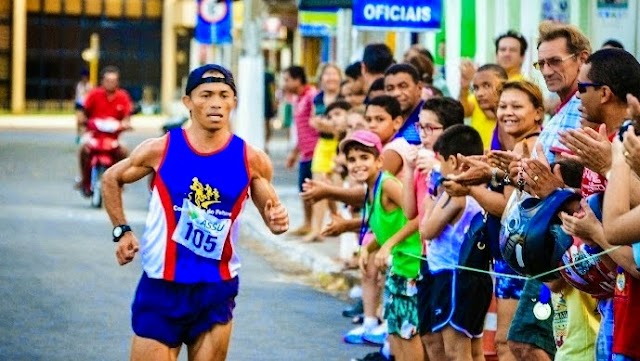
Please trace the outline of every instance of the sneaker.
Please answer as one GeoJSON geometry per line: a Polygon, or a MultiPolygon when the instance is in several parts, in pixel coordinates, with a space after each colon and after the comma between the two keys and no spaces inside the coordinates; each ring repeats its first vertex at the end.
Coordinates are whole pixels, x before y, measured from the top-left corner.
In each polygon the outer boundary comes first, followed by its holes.
{"type": "Polygon", "coordinates": [[[360,298],[354,305],[350,307],[343,310],[342,313],[343,317],[352,318],[360,315],[364,312],[362,299],[360,298]]]}
{"type": "Polygon", "coordinates": [[[377,345],[383,345],[388,335],[388,331],[387,324],[388,323],[384,322],[373,329],[366,332],[362,335],[362,339],[366,342],[371,343],[377,345]]]}
{"type": "Polygon", "coordinates": [[[343,337],[344,342],[350,344],[364,344],[365,342],[363,338],[363,336],[366,330],[364,326],[359,326],[355,328],[346,333],[343,337]]]}
{"type": "Polygon", "coordinates": [[[349,298],[354,299],[361,299],[362,295],[362,290],[361,286],[354,286],[350,289],[349,294],[349,298]]]}

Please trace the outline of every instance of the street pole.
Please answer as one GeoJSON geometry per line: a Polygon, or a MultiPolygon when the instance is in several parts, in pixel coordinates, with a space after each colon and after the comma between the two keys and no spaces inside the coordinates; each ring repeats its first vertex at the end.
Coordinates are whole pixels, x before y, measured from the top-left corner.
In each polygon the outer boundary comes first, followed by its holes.
{"type": "Polygon", "coordinates": [[[238,108],[233,127],[236,134],[255,147],[264,150],[265,146],[264,115],[264,61],[261,51],[259,29],[253,10],[253,0],[244,0],[244,19],[242,35],[243,45],[243,50],[239,60],[237,79],[238,79],[238,108]]]}
{"type": "Polygon", "coordinates": [[[98,85],[99,72],[98,65],[99,67],[100,40],[98,33],[92,33],[90,37],[90,46],[82,52],[81,56],[83,60],[89,64],[89,83],[94,87],[98,85]]]}

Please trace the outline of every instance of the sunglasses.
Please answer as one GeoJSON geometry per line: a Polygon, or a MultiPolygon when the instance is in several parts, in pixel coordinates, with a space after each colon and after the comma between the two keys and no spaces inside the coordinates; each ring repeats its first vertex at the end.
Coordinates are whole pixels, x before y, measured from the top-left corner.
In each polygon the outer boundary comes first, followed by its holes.
{"type": "Polygon", "coordinates": [[[556,69],[565,61],[571,58],[576,56],[578,54],[572,54],[563,58],[559,57],[554,57],[547,59],[542,59],[534,63],[533,65],[535,69],[540,70],[544,69],[544,66],[547,65],[552,68],[556,69]]]}
{"type": "Polygon", "coordinates": [[[437,130],[441,130],[445,127],[439,126],[441,127],[433,126],[430,124],[423,126],[418,122],[417,121],[414,125],[416,130],[419,132],[422,131],[426,133],[432,133],[437,130]]]}
{"type": "Polygon", "coordinates": [[[600,87],[604,86],[604,84],[592,82],[579,82],[577,83],[578,91],[581,95],[582,94],[586,93],[588,87],[600,88],[600,87]]]}

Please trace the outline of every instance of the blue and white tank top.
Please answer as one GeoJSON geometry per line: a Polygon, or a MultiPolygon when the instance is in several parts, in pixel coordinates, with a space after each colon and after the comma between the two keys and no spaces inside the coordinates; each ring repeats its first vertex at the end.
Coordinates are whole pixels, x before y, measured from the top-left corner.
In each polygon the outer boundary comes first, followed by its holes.
{"type": "Polygon", "coordinates": [[[149,277],[184,283],[213,282],[228,280],[236,276],[240,265],[235,249],[238,233],[238,217],[248,196],[250,180],[245,141],[233,134],[224,146],[214,152],[205,154],[196,151],[190,144],[183,129],[175,129],[169,132],[165,152],[154,179],[145,230],[141,240],[141,257],[143,269],[149,277]]]}
{"type": "Polygon", "coordinates": [[[471,221],[476,214],[482,211],[482,209],[475,199],[470,196],[466,196],[466,205],[461,217],[455,224],[447,224],[438,237],[434,238],[429,244],[427,254],[428,267],[431,272],[437,272],[443,270],[453,270],[455,265],[458,265],[460,251],[464,238],[464,236],[468,229],[471,221]]]}

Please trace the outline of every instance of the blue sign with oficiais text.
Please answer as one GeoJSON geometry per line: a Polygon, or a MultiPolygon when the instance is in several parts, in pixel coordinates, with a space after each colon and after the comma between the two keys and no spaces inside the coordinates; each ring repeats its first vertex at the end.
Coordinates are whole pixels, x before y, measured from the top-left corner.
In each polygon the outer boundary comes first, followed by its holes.
{"type": "Polygon", "coordinates": [[[443,14],[442,9],[442,0],[353,0],[352,11],[353,17],[352,21],[354,26],[362,28],[373,29],[381,28],[398,30],[417,31],[440,29],[443,14]]]}

